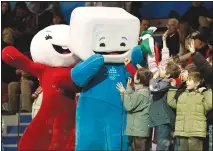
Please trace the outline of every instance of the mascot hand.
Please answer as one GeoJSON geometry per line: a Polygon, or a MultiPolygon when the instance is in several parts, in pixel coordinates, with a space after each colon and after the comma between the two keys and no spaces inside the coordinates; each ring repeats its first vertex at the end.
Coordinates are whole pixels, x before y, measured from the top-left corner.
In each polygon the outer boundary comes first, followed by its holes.
{"type": "Polygon", "coordinates": [[[7,63],[11,65],[13,65],[16,61],[17,57],[18,59],[20,55],[22,55],[15,47],[11,46],[8,46],[4,48],[2,52],[2,60],[7,63]]]}
{"type": "Polygon", "coordinates": [[[139,64],[143,66],[144,64],[145,66],[146,61],[145,57],[144,59],[143,51],[142,51],[140,46],[139,45],[135,47],[134,46],[131,56],[131,62],[133,66],[134,64],[135,68],[137,64],[139,64]]]}
{"type": "Polygon", "coordinates": [[[139,69],[144,68],[140,65],[138,64],[135,66],[139,69]]]}

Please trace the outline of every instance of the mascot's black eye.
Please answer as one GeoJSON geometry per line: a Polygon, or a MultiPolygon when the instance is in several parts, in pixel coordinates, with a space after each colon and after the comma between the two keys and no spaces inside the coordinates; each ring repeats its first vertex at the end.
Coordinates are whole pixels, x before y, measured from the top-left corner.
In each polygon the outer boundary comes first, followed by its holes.
{"type": "Polygon", "coordinates": [[[46,35],[45,38],[46,40],[51,39],[52,39],[52,36],[48,35],[46,35]]]}
{"type": "Polygon", "coordinates": [[[100,46],[101,47],[105,47],[105,43],[101,43],[100,46]]]}
{"type": "Polygon", "coordinates": [[[120,45],[120,46],[125,47],[126,45],[123,41],[120,45]]]}

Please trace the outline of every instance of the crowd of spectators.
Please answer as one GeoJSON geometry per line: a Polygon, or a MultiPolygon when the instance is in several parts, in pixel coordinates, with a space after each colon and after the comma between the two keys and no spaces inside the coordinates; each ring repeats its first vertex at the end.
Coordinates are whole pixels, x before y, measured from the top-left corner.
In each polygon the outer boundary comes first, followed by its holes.
{"type": "MultiPolygon", "coordinates": [[[[59,2],[30,2],[28,6],[25,2],[16,2],[14,9],[11,9],[10,2],[1,2],[2,22],[2,26],[1,30],[2,34],[1,41],[2,49],[7,46],[14,46],[23,53],[30,58],[30,44],[33,37],[38,31],[50,25],[57,24],[68,24],[64,21],[62,13],[60,13],[59,2]]],[[[19,69],[16,69],[2,62],[2,105],[4,114],[14,114],[20,111],[23,112],[32,112],[32,102],[34,98],[31,96],[38,86],[38,80],[34,77],[24,72],[19,69]]]]}
{"type": "MultiPolygon", "coordinates": [[[[197,84],[208,89],[212,89],[212,57],[213,35],[213,2],[210,9],[206,9],[201,2],[192,2],[192,6],[180,18],[171,18],[168,20],[167,29],[163,35],[161,41],[156,44],[161,52],[165,48],[169,51],[169,55],[174,62],[167,64],[166,69],[159,68],[159,72],[153,75],[147,70],[137,70],[134,81],[136,85],[141,85],[137,90],[139,91],[143,86],[147,87],[151,85],[150,91],[156,96],[152,101],[158,102],[150,117],[165,115],[170,113],[165,121],[168,122],[158,124],[152,123],[156,131],[157,150],[163,149],[168,151],[168,147],[162,140],[171,141],[173,137],[171,134],[177,135],[179,143],[177,150],[185,149],[190,147],[190,141],[197,145],[197,149],[206,151],[212,149],[212,138],[207,134],[204,138],[204,128],[201,130],[203,133],[198,135],[194,136],[186,130],[186,132],[179,134],[180,128],[180,124],[185,124],[181,118],[185,111],[175,112],[175,110],[180,111],[178,103],[191,100],[187,97],[181,99],[179,95],[188,93],[187,87],[191,87],[190,89],[194,90],[199,97],[206,97],[201,94],[204,90],[198,90],[197,84]],[[168,87],[160,91],[162,96],[157,95],[155,88],[157,89],[161,82],[168,87]],[[167,105],[165,113],[159,113],[159,106],[163,104],[162,108],[167,105]],[[143,83],[146,76],[150,81],[150,83],[143,83]],[[175,93],[169,88],[176,87],[175,93]],[[173,118],[174,123],[168,121],[169,118],[173,118]],[[177,79],[181,79],[181,84],[177,83],[177,79]],[[171,95],[176,101],[171,102],[171,95]],[[166,97],[167,92],[169,94],[167,99],[166,97]],[[202,138],[201,140],[196,138],[202,138]]],[[[31,2],[28,7],[25,2],[17,2],[14,9],[12,11],[9,2],[2,2],[2,49],[6,46],[10,45],[14,46],[27,55],[29,55],[30,42],[35,34],[40,30],[52,24],[67,24],[60,13],[59,4],[56,2],[31,2]]],[[[15,69],[7,65],[2,62],[2,103],[8,103],[8,113],[18,113],[19,109],[23,112],[32,112],[32,100],[37,98],[39,94],[42,94],[42,90],[38,85],[38,80],[18,69],[15,69]],[[20,106],[18,103],[20,100],[20,106]]],[[[137,15],[139,11],[131,9],[136,7],[135,3],[131,3],[125,2],[121,3],[101,2],[87,2],[86,6],[106,6],[110,7],[115,6],[124,8],[132,14],[137,15]]],[[[207,116],[202,113],[201,117],[206,116],[209,134],[212,129],[212,110],[207,101],[207,116]]],[[[140,18],[141,22],[140,32],[146,31],[151,25],[149,19],[145,18],[140,18]]],[[[132,137],[132,147],[136,150],[145,146],[137,143],[138,141],[142,141],[146,142],[148,140],[132,137]]],[[[121,85],[118,85],[118,89],[129,94],[121,85]]],[[[186,123],[193,129],[194,132],[198,130],[192,127],[190,123],[186,123]]],[[[129,103],[129,101],[123,100],[125,102],[129,103]]],[[[145,137],[149,136],[147,132],[145,137]]],[[[132,91],[130,87],[128,89],[132,91]]],[[[148,114],[144,113],[144,116],[148,114]]]]}

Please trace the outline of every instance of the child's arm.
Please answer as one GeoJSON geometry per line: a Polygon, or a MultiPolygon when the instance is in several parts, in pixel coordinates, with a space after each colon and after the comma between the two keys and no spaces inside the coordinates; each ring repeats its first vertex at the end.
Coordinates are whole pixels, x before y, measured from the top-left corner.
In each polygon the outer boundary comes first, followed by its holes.
{"type": "Polygon", "coordinates": [[[170,86],[171,87],[168,79],[164,79],[158,78],[156,79],[151,79],[149,89],[150,87],[150,91],[154,92],[158,92],[162,91],[169,90],[170,86]]]}
{"type": "Polygon", "coordinates": [[[130,62],[127,64],[126,63],[125,69],[133,76],[136,74],[137,70],[130,62]]]}
{"type": "Polygon", "coordinates": [[[204,105],[205,109],[207,112],[211,110],[212,110],[212,90],[209,89],[209,90],[203,92],[204,98],[204,105]]]}
{"type": "Polygon", "coordinates": [[[175,108],[177,107],[177,102],[176,104],[177,100],[176,101],[175,96],[177,89],[171,89],[168,91],[167,98],[167,102],[170,107],[175,108]]]}

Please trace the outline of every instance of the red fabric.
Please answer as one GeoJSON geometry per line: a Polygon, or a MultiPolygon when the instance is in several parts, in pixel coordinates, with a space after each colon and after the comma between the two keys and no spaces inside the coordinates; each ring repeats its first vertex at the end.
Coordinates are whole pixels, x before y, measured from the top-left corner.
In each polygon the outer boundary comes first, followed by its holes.
{"type": "Polygon", "coordinates": [[[8,84],[3,82],[2,81],[1,86],[2,90],[1,101],[2,104],[8,101],[8,84]]]}
{"type": "Polygon", "coordinates": [[[210,54],[211,49],[208,49],[206,53],[206,58],[208,58],[210,54]]]}
{"type": "MultiPolygon", "coordinates": [[[[155,46],[154,48],[155,54],[155,58],[157,66],[158,65],[160,61],[160,52],[158,48],[158,47],[155,46]]],[[[148,53],[144,53],[145,58],[148,58],[148,53]]]]}
{"type": "Polygon", "coordinates": [[[177,87],[180,87],[181,85],[181,79],[179,78],[177,78],[175,79],[177,87]]]}
{"type": "Polygon", "coordinates": [[[75,97],[75,101],[76,105],[77,105],[79,97],[79,95],[76,95],[75,97]]]}
{"type": "Polygon", "coordinates": [[[154,47],[155,55],[156,63],[158,66],[160,58],[160,53],[158,47],[154,47]]]}
{"type": "MultiPolygon", "coordinates": [[[[206,55],[205,58],[208,58],[210,54],[211,49],[209,49],[206,51],[206,55]]],[[[191,64],[193,61],[191,55],[188,59],[188,64],[191,64]]]]}
{"type": "Polygon", "coordinates": [[[188,64],[191,64],[193,61],[191,55],[188,59],[188,64]]]}
{"type": "Polygon", "coordinates": [[[126,70],[133,76],[136,74],[137,70],[131,63],[128,63],[126,66],[126,70]]]}
{"type": "MultiPolygon", "coordinates": [[[[130,63],[128,63],[126,66],[126,70],[134,77],[135,73],[136,75],[137,69],[130,63]]],[[[133,87],[134,85],[134,83],[133,80],[130,86],[133,87]]]]}
{"type": "Polygon", "coordinates": [[[67,68],[54,68],[37,63],[32,62],[32,61],[22,54],[15,48],[11,46],[3,48],[2,54],[2,58],[4,62],[17,68],[21,69],[34,75],[40,80],[40,85],[43,91],[43,98],[41,107],[36,117],[32,121],[25,131],[19,142],[18,147],[18,151],[43,150],[75,150],[75,117],[76,105],[74,100],[75,98],[75,93],[81,91],[72,81],[70,72],[73,67],[67,68]]]}

